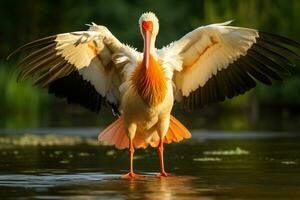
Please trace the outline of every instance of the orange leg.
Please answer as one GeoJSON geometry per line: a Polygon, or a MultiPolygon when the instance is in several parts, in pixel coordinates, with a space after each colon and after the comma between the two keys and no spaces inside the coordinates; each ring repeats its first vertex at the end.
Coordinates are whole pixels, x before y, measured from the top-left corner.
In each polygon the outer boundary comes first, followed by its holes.
{"type": "Polygon", "coordinates": [[[164,149],[163,144],[163,138],[161,138],[159,143],[158,147],[157,151],[158,149],[158,154],[160,162],[160,176],[164,176],[165,177],[169,175],[165,172],[164,165],[164,160],[163,153],[164,149]]]}
{"type": "Polygon", "coordinates": [[[124,178],[135,178],[139,176],[141,175],[139,175],[134,173],[133,170],[133,159],[134,151],[135,151],[134,149],[132,140],[129,140],[129,148],[130,164],[130,169],[129,173],[126,174],[121,177],[124,178]]]}

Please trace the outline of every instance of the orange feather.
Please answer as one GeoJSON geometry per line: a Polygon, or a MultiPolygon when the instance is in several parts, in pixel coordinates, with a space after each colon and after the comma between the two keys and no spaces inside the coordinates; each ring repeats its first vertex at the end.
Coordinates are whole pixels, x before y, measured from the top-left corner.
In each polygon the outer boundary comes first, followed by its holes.
{"type": "Polygon", "coordinates": [[[145,67],[144,62],[138,65],[133,74],[131,78],[133,85],[136,89],[138,93],[141,97],[148,105],[152,105],[155,106],[161,103],[164,99],[166,95],[167,89],[166,83],[166,79],[163,68],[150,54],[149,65],[148,69],[145,67]]]}

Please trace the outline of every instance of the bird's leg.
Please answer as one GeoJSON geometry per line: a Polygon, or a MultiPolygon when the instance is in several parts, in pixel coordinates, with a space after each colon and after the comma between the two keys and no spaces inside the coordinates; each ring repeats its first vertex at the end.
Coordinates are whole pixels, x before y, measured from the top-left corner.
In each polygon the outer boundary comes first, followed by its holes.
{"type": "Polygon", "coordinates": [[[133,170],[133,156],[135,151],[134,148],[132,139],[130,139],[129,142],[129,148],[130,164],[130,169],[129,173],[126,174],[121,177],[124,178],[135,178],[141,176],[139,175],[134,173],[133,170]]]}
{"type": "Polygon", "coordinates": [[[160,162],[160,176],[164,176],[165,177],[169,175],[165,172],[164,165],[164,160],[163,153],[164,149],[163,144],[163,138],[160,138],[160,141],[157,149],[160,162]]]}
{"type": "Polygon", "coordinates": [[[134,176],[132,175],[134,175],[133,168],[133,157],[135,150],[134,149],[132,140],[130,140],[129,150],[130,162],[130,173],[129,171],[130,175],[134,176]]]}
{"type": "Polygon", "coordinates": [[[130,169],[129,173],[126,174],[121,177],[124,178],[134,178],[135,175],[133,171],[133,159],[134,151],[135,151],[133,146],[133,142],[132,139],[129,139],[129,148],[128,148],[130,160],[130,169]]]}

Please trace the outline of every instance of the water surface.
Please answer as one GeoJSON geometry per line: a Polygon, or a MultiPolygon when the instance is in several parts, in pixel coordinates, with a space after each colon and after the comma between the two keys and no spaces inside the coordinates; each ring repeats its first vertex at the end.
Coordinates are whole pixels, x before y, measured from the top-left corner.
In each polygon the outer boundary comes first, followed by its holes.
{"type": "Polygon", "coordinates": [[[36,138],[31,136],[25,140],[23,136],[5,136],[0,139],[0,199],[300,199],[300,138],[293,134],[283,133],[241,133],[219,132],[193,132],[195,138],[182,143],[166,145],[165,149],[166,169],[172,176],[164,178],[155,177],[159,167],[155,149],[137,150],[135,156],[135,171],[146,176],[135,180],[126,180],[120,179],[121,175],[127,172],[128,162],[128,152],[115,150],[113,147],[100,145],[91,138],[81,138],[75,137],[73,144],[71,136],[63,136],[59,139],[66,142],[56,143],[45,132],[45,136],[36,138]],[[41,140],[48,138],[48,143],[41,143],[41,140]]]}

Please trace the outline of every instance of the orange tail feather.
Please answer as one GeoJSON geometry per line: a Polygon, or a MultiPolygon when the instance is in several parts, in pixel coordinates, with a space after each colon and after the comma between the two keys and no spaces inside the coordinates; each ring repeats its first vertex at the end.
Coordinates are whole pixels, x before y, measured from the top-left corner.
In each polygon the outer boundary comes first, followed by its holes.
{"type": "Polygon", "coordinates": [[[116,145],[114,146],[118,149],[122,149],[130,147],[129,146],[129,140],[125,132],[124,121],[124,119],[122,115],[119,119],[114,122],[99,134],[98,139],[100,141],[104,141],[108,143],[110,145],[116,145]]]}
{"type": "MultiPolygon", "coordinates": [[[[104,130],[102,131],[98,137],[98,140],[107,142],[110,145],[115,145],[116,149],[121,149],[128,148],[129,144],[129,140],[127,135],[126,135],[123,116],[122,115],[119,119],[114,122],[104,130]]],[[[191,133],[176,119],[171,114],[170,119],[170,124],[169,129],[164,139],[164,143],[179,142],[184,139],[190,138],[191,137],[191,133]]],[[[142,139],[140,134],[137,133],[136,136],[133,141],[134,145],[135,146],[145,148],[149,145],[142,139]]],[[[159,141],[152,141],[153,144],[151,146],[156,146],[158,145],[153,145],[159,143],[159,141]]]]}
{"type": "Polygon", "coordinates": [[[167,133],[167,134],[164,139],[164,143],[168,143],[168,144],[172,142],[179,142],[184,139],[187,139],[191,137],[191,134],[186,127],[179,122],[176,118],[171,115],[170,118],[170,122],[169,129],[167,133]]]}

